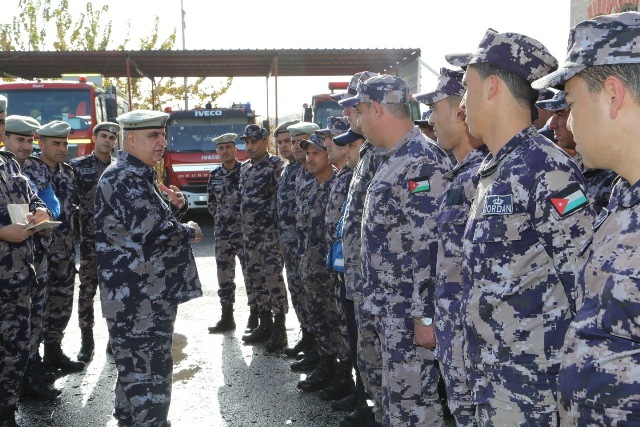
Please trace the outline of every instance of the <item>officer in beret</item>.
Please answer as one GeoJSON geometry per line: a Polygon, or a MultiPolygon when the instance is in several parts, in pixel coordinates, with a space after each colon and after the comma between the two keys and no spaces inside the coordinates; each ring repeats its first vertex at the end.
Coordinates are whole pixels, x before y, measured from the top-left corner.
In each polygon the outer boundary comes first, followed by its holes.
{"type": "Polygon", "coordinates": [[[221,162],[221,166],[211,171],[208,183],[208,209],[214,220],[214,243],[217,272],[218,292],[222,311],[221,318],[213,327],[209,327],[209,333],[220,333],[235,329],[236,325],[233,313],[233,306],[235,302],[235,275],[236,257],[240,258],[240,263],[244,270],[243,248],[240,207],[240,173],[241,163],[236,159],[237,154],[236,141],[238,135],[234,133],[227,133],[212,139],[221,162]]]}
{"type": "MultiPolygon", "coordinates": [[[[105,169],[116,160],[112,153],[119,139],[121,130],[120,125],[110,122],[103,122],[96,125],[93,129],[92,140],[95,146],[94,150],[91,154],[70,160],[70,164],[74,171],[79,207],[80,245],[80,266],[79,273],[80,283],[78,295],[78,318],[81,331],[81,347],[77,356],[78,360],[86,363],[90,361],[94,352],[94,346],[93,328],[95,323],[93,306],[98,284],[95,248],[95,232],[94,209],[95,197],[98,181],[105,169]]],[[[111,350],[108,344],[107,351],[111,350]]]]}
{"type": "Polygon", "coordinates": [[[576,143],[572,132],[568,126],[568,119],[570,112],[569,105],[566,100],[566,93],[563,91],[557,91],[552,99],[536,102],[536,107],[552,113],[551,119],[549,123],[549,129],[553,132],[554,140],[560,148],[572,158],[579,166],[586,182],[588,194],[597,215],[608,205],[611,193],[613,183],[618,175],[615,171],[604,169],[596,169],[585,167],[581,156],[576,150],[576,143]]]}
{"type": "Polygon", "coordinates": [[[256,125],[248,125],[240,137],[245,142],[249,160],[242,165],[240,174],[242,231],[245,262],[244,278],[248,288],[249,304],[251,308],[257,308],[259,313],[259,325],[241,338],[246,344],[266,343],[265,348],[270,352],[281,351],[287,343],[285,319],[288,308],[287,294],[282,273],[283,265],[282,254],[279,247],[276,223],[276,184],[284,163],[279,157],[271,155],[268,151],[269,142],[267,130],[256,125]]]}
{"type": "Polygon", "coordinates": [[[479,167],[477,191],[472,203],[464,234],[463,273],[464,293],[461,310],[467,341],[467,360],[478,421],[481,425],[557,425],[556,383],[564,337],[576,307],[573,269],[578,250],[589,238],[593,211],[588,203],[584,181],[578,167],[548,139],[538,134],[532,123],[532,111],[537,94],[530,86],[531,82],[555,70],[558,62],[540,42],[525,35],[514,33],[500,33],[488,28],[475,53],[445,55],[450,65],[466,67],[463,80],[467,90],[463,101],[467,115],[466,119],[471,135],[485,143],[491,153],[479,167]]]}
{"type": "MultiPolygon", "coordinates": [[[[22,394],[26,397],[37,399],[53,399],[61,393],[51,385],[56,379],[55,374],[47,367],[43,365],[39,352],[45,315],[45,306],[48,299],[50,270],[48,260],[52,237],[50,232],[38,232],[31,239],[34,246],[34,264],[37,280],[31,287],[31,314],[30,319],[31,333],[29,361],[23,383],[22,394]]],[[[6,118],[5,150],[14,154],[20,168],[21,173],[26,177],[31,187],[45,203],[52,214],[52,218],[57,219],[60,214],[60,202],[54,191],[51,175],[47,166],[41,158],[32,155],[34,136],[41,126],[36,120],[30,117],[13,115],[6,118]]]]}
{"type": "Polygon", "coordinates": [[[614,186],[609,204],[600,214],[593,226],[593,238],[583,249],[577,262],[577,288],[584,292],[578,313],[566,334],[564,352],[558,380],[558,396],[561,422],[567,426],[600,425],[640,425],[640,380],[635,371],[640,364],[639,341],[640,296],[638,255],[640,242],[640,187],[638,142],[640,138],[638,119],[640,112],[640,50],[640,13],[625,12],[620,14],[604,15],[580,23],[571,29],[565,63],[557,71],[534,82],[532,86],[536,88],[564,86],[567,101],[571,107],[569,124],[585,166],[594,169],[610,169],[620,175],[614,186]]]}
{"type": "Polygon", "coordinates": [[[444,189],[445,182],[443,175],[452,167],[445,152],[416,128],[410,118],[408,85],[401,79],[388,75],[378,75],[358,84],[357,95],[342,101],[342,106],[355,108],[363,131],[372,144],[384,150],[380,154],[382,161],[368,187],[362,218],[362,244],[361,248],[363,283],[363,310],[373,317],[381,345],[382,363],[382,404],[384,425],[439,425],[443,416],[437,387],[439,375],[432,350],[435,345],[433,320],[434,306],[436,243],[436,218],[439,199],[444,189]]]}
{"type": "Polygon", "coordinates": [[[438,215],[436,219],[438,231],[437,278],[435,290],[435,308],[434,317],[436,345],[435,354],[444,380],[448,406],[458,426],[475,426],[475,409],[468,380],[469,376],[464,363],[464,332],[459,314],[463,285],[461,278],[461,260],[463,237],[467,214],[476,189],[474,178],[480,165],[489,152],[485,145],[470,134],[465,119],[465,110],[459,106],[466,89],[462,85],[463,71],[441,68],[436,87],[433,91],[414,95],[414,99],[429,106],[431,113],[429,118],[437,135],[437,144],[446,151],[452,152],[456,160],[456,166],[444,175],[447,185],[439,204],[438,215]]]}
{"type": "MultiPolygon", "coordinates": [[[[28,226],[48,219],[50,214],[20,171],[14,155],[8,151],[0,151],[0,283],[0,327],[3,337],[0,349],[0,387],[0,425],[15,426],[15,412],[20,393],[19,383],[25,372],[30,352],[30,321],[31,299],[30,290],[36,283],[32,237],[35,232],[27,230],[28,226]],[[29,224],[13,224],[8,212],[7,204],[25,203],[29,205],[29,224]]],[[[0,126],[5,124],[7,100],[4,96],[0,96],[0,126]]]]}
{"type": "Polygon", "coordinates": [[[39,130],[41,151],[37,155],[47,165],[51,178],[54,191],[60,201],[61,211],[58,220],[63,223],[52,232],[52,241],[48,251],[48,293],[45,306],[42,339],[44,346],[43,363],[50,368],[70,372],[82,371],[85,362],[73,361],[63,353],[61,345],[65,330],[71,317],[76,269],[75,264],[75,230],[77,210],[77,191],[75,185],[75,175],[70,165],[65,162],[68,148],[68,138],[71,128],[65,121],[53,121],[42,126],[39,130]]]}
{"type": "Polygon", "coordinates": [[[148,110],[135,110],[116,118],[124,131],[124,149],[100,177],[95,199],[96,253],[102,312],[107,322],[113,354],[118,371],[114,416],[122,425],[150,425],[162,427],[169,426],[168,413],[170,403],[173,361],[171,351],[173,334],[178,305],[201,296],[202,292],[191,244],[201,242],[202,231],[196,222],[181,223],[179,219],[185,214],[188,207],[184,195],[174,186],[158,185],[154,167],[160,163],[167,143],[165,127],[169,114],[148,110]],[[139,367],[146,367],[146,375],[140,375],[139,367]]]}

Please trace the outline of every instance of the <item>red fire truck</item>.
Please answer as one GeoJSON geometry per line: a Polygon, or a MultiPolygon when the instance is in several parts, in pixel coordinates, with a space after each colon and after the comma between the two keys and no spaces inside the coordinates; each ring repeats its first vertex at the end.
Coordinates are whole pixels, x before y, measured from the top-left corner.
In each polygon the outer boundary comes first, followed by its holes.
{"type": "Polygon", "coordinates": [[[342,91],[346,91],[348,87],[348,82],[330,82],[328,86],[331,93],[327,94],[318,94],[313,96],[311,106],[305,110],[303,121],[308,122],[312,121],[322,128],[326,127],[327,123],[327,118],[330,116],[342,116],[343,108],[329,96],[337,90],[342,91]]]}
{"type": "Polygon", "coordinates": [[[113,87],[102,88],[102,77],[97,75],[91,76],[62,76],[66,78],[72,78],[76,81],[40,81],[0,83],[0,93],[8,98],[8,114],[29,116],[38,120],[42,125],[54,120],[61,120],[66,122],[70,125],[72,130],[69,136],[69,150],[67,159],[89,154],[95,149],[91,138],[93,127],[98,123],[104,121],[114,121],[117,116],[130,110],[128,100],[122,92],[113,87]]]}
{"type": "MultiPolygon", "coordinates": [[[[219,157],[212,139],[226,133],[234,133],[241,135],[247,125],[255,123],[255,114],[249,103],[235,103],[229,108],[210,108],[179,111],[167,111],[170,115],[167,125],[167,145],[164,156],[163,170],[159,174],[166,185],[174,185],[178,187],[186,198],[189,204],[189,209],[203,209],[207,207],[207,186],[210,172],[221,165],[219,157]]],[[[243,140],[237,139],[236,144],[238,151],[238,157],[241,161],[248,159],[243,140]]]]}

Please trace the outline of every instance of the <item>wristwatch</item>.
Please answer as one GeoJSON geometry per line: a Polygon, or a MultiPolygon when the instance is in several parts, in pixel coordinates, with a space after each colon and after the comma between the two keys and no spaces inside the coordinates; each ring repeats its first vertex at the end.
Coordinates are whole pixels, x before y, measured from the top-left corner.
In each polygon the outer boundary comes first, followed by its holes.
{"type": "Polygon", "coordinates": [[[414,317],[414,322],[421,325],[426,326],[431,326],[433,323],[433,319],[428,317],[424,317],[420,318],[414,317]]]}

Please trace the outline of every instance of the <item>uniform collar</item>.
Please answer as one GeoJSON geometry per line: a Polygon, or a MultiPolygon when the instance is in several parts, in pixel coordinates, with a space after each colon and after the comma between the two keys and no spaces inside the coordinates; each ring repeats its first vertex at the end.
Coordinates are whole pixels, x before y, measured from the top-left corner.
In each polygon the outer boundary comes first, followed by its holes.
{"type": "Polygon", "coordinates": [[[511,140],[496,153],[495,157],[491,154],[489,154],[481,166],[478,172],[480,176],[484,177],[493,173],[504,159],[509,156],[509,154],[522,144],[523,142],[537,134],[537,129],[533,126],[529,126],[513,136],[511,140]]]}
{"type": "Polygon", "coordinates": [[[391,148],[383,152],[382,151],[382,156],[387,159],[393,156],[398,150],[404,146],[410,141],[417,138],[421,133],[418,127],[414,127],[391,148]]]}
{"type": "Polygon", "coordinates": [[[155,178],[156,173],[155,170],[134,156],[124,151],[119,154],[119,159],[125,163],[127,169],[132,172],[146,178],[155,178]]]}

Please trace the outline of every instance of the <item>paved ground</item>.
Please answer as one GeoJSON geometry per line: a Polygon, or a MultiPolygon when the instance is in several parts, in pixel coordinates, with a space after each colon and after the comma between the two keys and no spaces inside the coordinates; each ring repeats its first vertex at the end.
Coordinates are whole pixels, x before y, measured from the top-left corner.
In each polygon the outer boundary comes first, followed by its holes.
{"type": "MultiPolygon", "coordinates": [[[[201,224],[205,235],[203,242],[193,246],[204,291],[203,297],[180,306],[175,329],[173,353],[174,358],[173,393],[170,415],[173,425],[194,427],[217,426],[241,427],[248,426],[290,426],[313,427],[337,426],[344,413],[334,411],[314,393],[300,393],[295,386],[302,376],[289,370],[290,359],[267,354],[261,346],[245,346],[240,339],[247,319],[246,294],[239,266],[236,311],[237,331],[223,335],[209,335],[206,328],[214,324],[221,314],[216,292],[215,265],[213,254],[212,225],[207,215],[193,215],[189,218],[201,224]]],[[[107,329],[100,313],[100,304],[96,298],[96,355],[84,372],[59,378],[54,385],[64,391],[57,401],[28,401],[19,403],[18,419],[23,427],[115,427],[116,423],[112,416],[113,392],[116,376],[112,359],[106,355],[107,329]]],[[[74,358],[80,347],[80,337],[75,304],[74,311],[63,344],[65,352],[74,358]]],[[[298,323],[291,309],[287,319],[287,330],[290,344],[299,340],[298,323]]]]}

